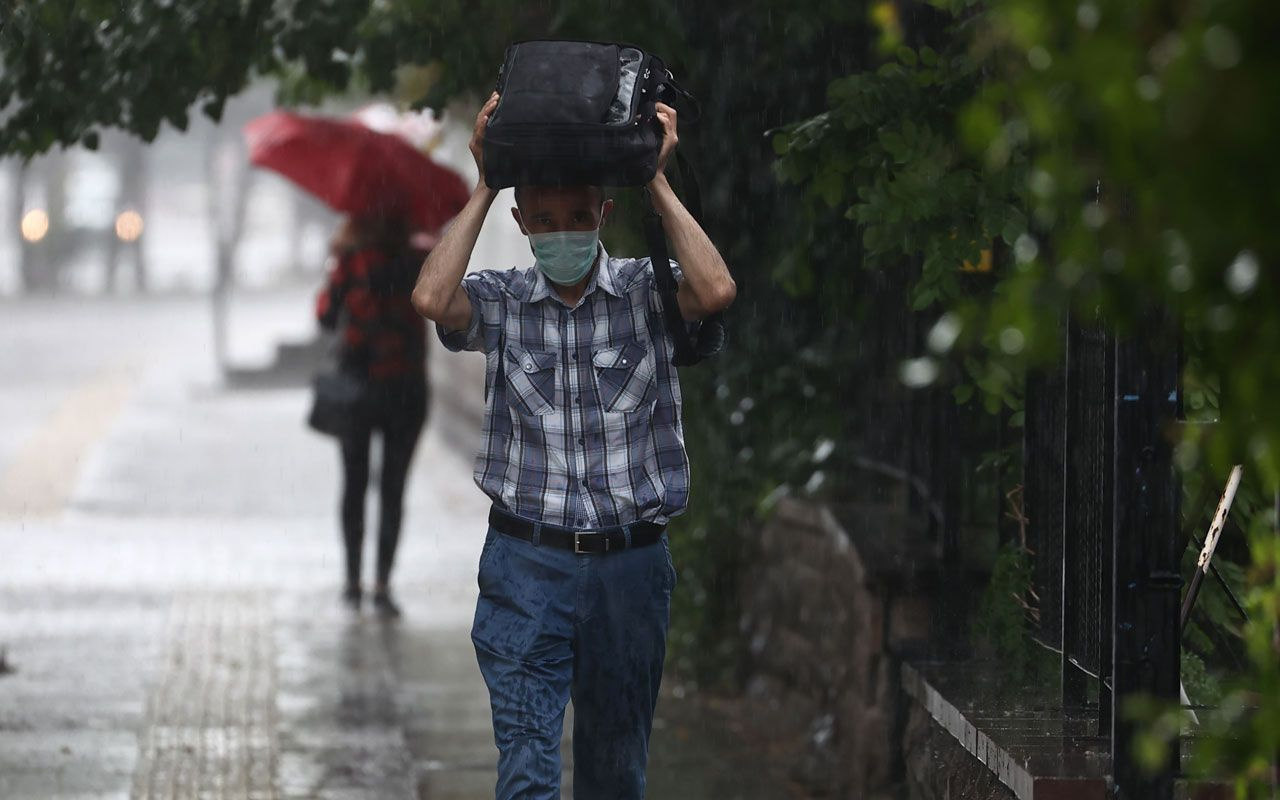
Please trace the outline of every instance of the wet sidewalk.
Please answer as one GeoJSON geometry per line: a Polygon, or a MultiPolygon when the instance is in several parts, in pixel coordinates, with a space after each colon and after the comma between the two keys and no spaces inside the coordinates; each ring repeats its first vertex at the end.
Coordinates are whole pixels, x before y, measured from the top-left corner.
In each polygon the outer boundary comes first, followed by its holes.
{"type": "MultiPolygon", "coordinates": [[[[226,391],[209,359],[207,303],[196,298],[155,301],[56,301],[6,306],[0,314],[0,341],[20,343],[0,360],[0,645],[13,672],[0,677],[0,798],[242,797],[247,798],[491,798],[495,761],[485,693],[468,635],[487,504],[470,480],[470,456],[456,447],[462,422],[437,403],[412,474],[395,585],[407,616],[395,624],[348,612],[339,602],[340,550],[335,522],[338,455],[332,443],[305,430],[306,390],[226,391]]],[[[791,796],[763,751],[742,741],[725,718],[694,698],[677,699],[667,687],[654,731],[650,798],[782,798],[791,796]]],[[[241,337],[274,335],[282,317],[300,327],[308,293],[259,298],[257,316],[244,316],[241,337]]]]}

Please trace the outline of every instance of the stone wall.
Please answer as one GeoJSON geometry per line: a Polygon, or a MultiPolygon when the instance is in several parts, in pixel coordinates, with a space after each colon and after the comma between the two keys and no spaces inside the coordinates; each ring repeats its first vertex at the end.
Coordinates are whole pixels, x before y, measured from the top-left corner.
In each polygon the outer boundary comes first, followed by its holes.
{"type": "Polygon", "coordinates": [[[934,613],[926,575],[933,554],[927,542],[913,542],[882,515],[851,510],[839,514],[817,504],[786,498],[761,533],[759,556],[744,582],[742,630],[749,643],[747,694],[756,722],[793,764],[791,778],[803,786],[811,797],[1000,800],[1014,796],[900,690],[901,658],[926,651],[934,613]]]}
{"type": "Polygon", "coordinates": [[[997,779],[994,773],[965,750],[950,733],[942,729],[921,705],[904,700],[907,704],[907,719],[901,742],[904,758],[903,784],[900,796],[914,800],[1016,800],[1015,794],[997,779]]]}

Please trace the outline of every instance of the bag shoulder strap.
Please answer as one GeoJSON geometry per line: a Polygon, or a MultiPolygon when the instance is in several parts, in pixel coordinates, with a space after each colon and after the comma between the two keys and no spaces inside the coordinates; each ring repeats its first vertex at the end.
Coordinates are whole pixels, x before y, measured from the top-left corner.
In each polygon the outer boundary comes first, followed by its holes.
{"type": "Polygon", "coordinates": [[[647,188],[643,192],[646,207],[643,223],[644,234],[648,245],[655,282],[661,301],[664,323],[673,340],[675,348],[673,363],[678,366],[691,363],[693,348],[688,329],[679,308],[677,298],[677,286],[671,267],[661,217],[658,213],[647,188]]]}
{"type": "MultiPolygon", "coordinates": [[[[678,287],[671,268],[665,233],[661,220],[647,188],[642,192],[646,208],[643,224],[644,233],[649,250],[666,327],[673,339],[675,347],[673,362],[674,366],[687,366],[696,364],[719,351],[725,342],[725,331],[722,315],[718,312],[703,319],[699,325],[696,338],[690,331],[680,311],[677,298],[678,287]]],[[[702,209],[699,187],[691,166],[683,154],[677,151],[676,155],[686,207],[697,222],[701,224],[702,209]]]]}

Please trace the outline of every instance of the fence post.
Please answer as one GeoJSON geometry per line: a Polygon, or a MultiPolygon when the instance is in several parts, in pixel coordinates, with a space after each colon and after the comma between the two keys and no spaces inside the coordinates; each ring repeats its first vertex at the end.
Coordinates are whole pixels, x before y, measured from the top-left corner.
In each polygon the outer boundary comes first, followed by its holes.
{"type": "MultiPolygon", "coordinates": [[[[1065,444],[1063,504],[1062,571],[1062,701],[1065,709],[1086,708],[1089,676],[1094,675],[1098,683],[1100,700],[1105,700],[1111,626],[1109,555],[1114,491],[1112,482],[1114,339],[1097,314],[1084,321],[1071,313],[1067,326],[1065,444]]],[[[1105,703],[1099,702],[1099,734],[1110,730],[1105,703]]]]}
{"type": "Polygon", "coordinates": [[[1177,549],[1179,489],[1172,462],[1171,431],[1177,416],[1180,361],[1173,318],[1163,312],[1148,312],[1129,336],[1117,342],[1115,359],[1114,542],[1113,583],[1114,621],[1112,752],[1116,797],[1147,800],[1170,800],[1180,757],[1176,740],[1168,762],[1156,776],[1144,774],[1137,766],[1133,751],[1134,725],[1124,716],[1126,699],[1141,693],[1176,704],[1179,698],[1179,599],[1181,582],[1177,549]]]}
{"type": "Polygon", "coordinates": [[[1027,518],[1027,546],[1033,555],[1033,586],[1038,598],[1037,609],[1039,617],[1036,634],[1041,641],[1052,647],[1061,647],[1062,551],[1063,528],[1066,391],[1065,356],[1057,365],[1028,373],[1026,384],[1023,454],[1024,512],[1027,518]]]}

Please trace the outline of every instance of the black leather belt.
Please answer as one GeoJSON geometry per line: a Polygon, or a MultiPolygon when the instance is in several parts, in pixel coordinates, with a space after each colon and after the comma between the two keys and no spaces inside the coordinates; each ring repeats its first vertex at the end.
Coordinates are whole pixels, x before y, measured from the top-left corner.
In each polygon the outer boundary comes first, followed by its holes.
{"type": "MultiPolygon", "coordinates": [[[[580,554],[599,554],[652,545],[659,541],[665,529],[662,525],[641,521],[625,526],[618,526],[588,530],[577,530],[542,524],[540,528],[539,544],[567,550],[580,554]],[[630,531],[630,542],[627,536],[628,527],[630,531]]],[[[506,535],[526,541],[533,542],[535,523],[509,514],[494,507],[489,513],[489,523],[492,528],[506,535]]]]}

